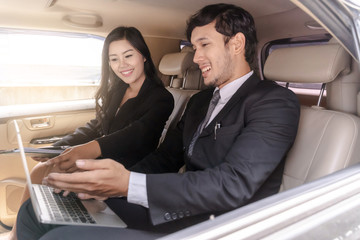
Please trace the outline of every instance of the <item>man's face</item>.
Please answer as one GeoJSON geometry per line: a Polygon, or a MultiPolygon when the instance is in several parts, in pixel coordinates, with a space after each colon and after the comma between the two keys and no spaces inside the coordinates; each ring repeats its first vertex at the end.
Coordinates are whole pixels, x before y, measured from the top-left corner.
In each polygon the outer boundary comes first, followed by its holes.
{"type": "Polygon", "coordinates": [[[195,53],[193,61],[198,64],[203,76],[205,85],[210,86],[216,86],[221,87],[231,80],[233,75],[234,69],[232,58],[233,57],[228,45],[229,44],[225,45],[224,39],[224,35],[217,32],[215,28],[215,21],[207,25],[201,27],[197,27],[192,31],[191,40],[195,53]]]}

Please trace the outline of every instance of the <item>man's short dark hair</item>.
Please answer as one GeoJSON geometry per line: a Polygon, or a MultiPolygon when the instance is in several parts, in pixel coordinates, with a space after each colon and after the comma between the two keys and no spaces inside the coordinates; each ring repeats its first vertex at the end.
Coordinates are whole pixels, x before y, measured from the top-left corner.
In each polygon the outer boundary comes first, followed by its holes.
{"type": "Polygon", "coordinates": [[[206,6],[190,17],[187,23],[187,27],[186,32],[187,38],[190,42],[192,32],[194,28],[204,26],[214,21],[216,21],[215,27],[216,31],[224,35],[225,37],[225,45],[229,41],[231,37],[235,36],[239,32],[243,33],[246,39],[245,52],[245,59],[249,64],[252,69],[256,69],[256,49],[257,43],[256,30],[254,20],[250,13],[240,7],[230,4],[214,4],[206,6]]]}

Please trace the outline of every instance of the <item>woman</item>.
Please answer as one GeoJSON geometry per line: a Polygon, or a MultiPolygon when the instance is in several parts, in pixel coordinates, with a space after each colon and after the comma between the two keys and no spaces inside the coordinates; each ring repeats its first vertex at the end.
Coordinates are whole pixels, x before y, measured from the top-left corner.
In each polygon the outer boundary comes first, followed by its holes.
{"type": "Polygon", "coordinates": [[[100,88],[95,96],[96,102],[96,114],[97,118],[88,123],[85,127],[79,128],[72,134],[65,137],[53,145],[57,146],[66,145],[78,145],[67,150],[57,158],[53,159],[48,163],[60,162],[60,170],[74,170],[74,161],[79,158],[96,158],[100,157],[116,159],[126,167],[130,167],[156,148],[165,124],[173,108],[173,99],[171,94],[164,88],[163,84],[156,74],[156,70],[151,58],[149,50],[140,32],[132,27],[120,27],[113,30],[107,37],[104,44],[102,58],[102,76],[100,88]]]}
{"type": "MultiPolygon", "coordinates": [[[[102,55],[102,74],[100,86],[95,96],[96,104],[96,119],[92,120],[83,127],[78,128],[74,133],[67,136],[53,145],[56,146],[70,145],[70,147],[57,157],[38,164],[33,169],[31,175],[34,183],[41,183],[42,179],[50,172],[57,171],[76,172],[75,160],[79,159],[114,158],[128,168],[136,163],[156,148],[165,124],[173,108],[173,97],[164,87],[162,81],[156,76],[156,70],[151,58],[150,52],[140,32],[135,27],[117,27],[107,36],[104,43],[102,55]]],[[[23,202],[30,197],[26,188],[22,201],[23,202]]],[[[15,226],[11,232],[10,239],[16,239],[15,232],[15,226]]]]}

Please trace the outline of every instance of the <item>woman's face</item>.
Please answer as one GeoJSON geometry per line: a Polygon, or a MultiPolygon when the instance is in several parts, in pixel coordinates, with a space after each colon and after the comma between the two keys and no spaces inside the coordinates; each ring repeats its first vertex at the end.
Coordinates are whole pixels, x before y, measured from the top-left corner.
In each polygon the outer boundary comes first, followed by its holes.
{"type": "Polygon", "coordinates": [[[132,46],[129,41],[125,40],[118,40],[110,43],[109,48],[109,62],[112,69],[116,75],[120,78],[126,83],[130,85],[138,83],[141,83],[145,80],[144,63],[146,60],[141,54],[141,53],[132,46]]]}

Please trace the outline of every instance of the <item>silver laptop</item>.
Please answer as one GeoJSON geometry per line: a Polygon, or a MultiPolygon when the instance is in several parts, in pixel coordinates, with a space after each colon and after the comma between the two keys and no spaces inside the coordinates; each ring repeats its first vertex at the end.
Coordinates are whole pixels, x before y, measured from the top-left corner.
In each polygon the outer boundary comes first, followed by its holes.
{"type": "Polygon", "coordinates": [[[76,197],[76,194],[72,193],[69,196],[65,197],[60,194],[54,193],[52,188],[45,185],[32,184],[23,146],[22,140],[17,122],[14,120],[15,129],[16,131],[18,144],[24,169],[25,170],[27,183],[29,190],[34,211],[39,221],[39,222],[48,224],[77,225],[100,226],[125,228],[126,224],[102,201],[92,200],[81,200],[76,197]]]}

